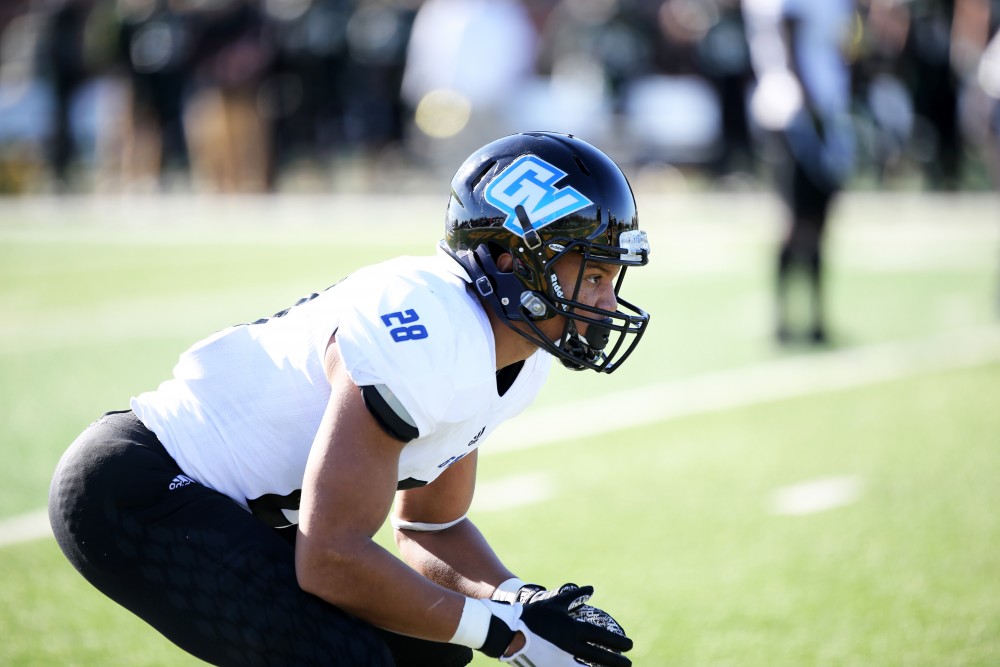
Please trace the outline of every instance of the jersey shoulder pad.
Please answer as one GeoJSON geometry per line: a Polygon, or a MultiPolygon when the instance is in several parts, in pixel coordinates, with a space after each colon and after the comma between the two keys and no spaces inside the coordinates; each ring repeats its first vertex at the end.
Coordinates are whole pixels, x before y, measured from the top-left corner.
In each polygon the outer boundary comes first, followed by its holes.
{"type": "Polygon", "coordinates": [[[380,265],[354,275],[343,298],[338,319],[337,341],[344,361],[353,381],[360,386],[382,384],[388,387],[412,416],[419,429],[444,415],[453,397],[468,377],[492,371],[491,339],[484,332],[482,307],[467,294],[464,281],[455,277],[415,268],[401,261],[388,266],[380,265]]]}

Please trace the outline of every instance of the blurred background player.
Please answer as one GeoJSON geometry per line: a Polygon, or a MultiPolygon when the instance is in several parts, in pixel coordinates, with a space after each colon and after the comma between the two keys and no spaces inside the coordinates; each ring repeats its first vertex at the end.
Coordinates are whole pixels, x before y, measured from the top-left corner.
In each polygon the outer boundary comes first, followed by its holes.
{"type": "Polygon", "coordinates": [[[757,83],[751,102],[752,118],[762,130],[776,168],[778,187],[788,211],[787,231],[778,251],[776,286],[776,337],[780,343],[787,343],[794,337],[789,295],[794,276],[800,273],[806,280],[810,310],[805,338],[813,344],[824,344],[828,337],[823,300],[823,236],[831,202],[853,170],[854,140],[850,115],[850,76],[845,53],[854,10],[852,0],[744,0],[744,18],[757,83]]]}

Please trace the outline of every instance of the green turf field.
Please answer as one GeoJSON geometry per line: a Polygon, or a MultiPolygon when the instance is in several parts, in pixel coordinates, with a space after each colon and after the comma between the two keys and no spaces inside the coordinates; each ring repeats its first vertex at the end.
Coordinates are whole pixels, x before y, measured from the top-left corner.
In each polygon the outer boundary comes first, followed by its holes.
{"type": "MultiPolygon", "coordinates": [[[[538,406],[504,436],[531,445],[519,449],[488,441],[481,464],[483,497],[474,504],[473,518],[521,577],[553,585],[569,580],[596,586],[594,603],[611,611],[635,639],[638,666],[1000,665],[1000,205],[990,196],[853,195],[842,199],[831,228],[828,286],[834,345],[823,351],[775,349],[770,340],[770,253],[779,231],[775,201],[765,195],[647,195],[639,192],[640,215],[653,243],[652,264],[626,280],[626,297],[654,313],[650,331],[629,364],[611,377],[555,370],[538,406]],[[574,425],[574,436],[561,439],[551,433],[552,414],[574,425]],[[794,485],[823,481],[803,497],[781,492],[794,485]]],[[[229,200],[150,199],[0,200],[0,525],[44,507],[50,474],[63,449],[90,420],[164,379],[182,348],[214,330],[275,312],[365,263],[396,254],[429,252],[438,236],[445,203],[437,198],[388,198],[374,203],[360,197],[229,200]]],[[[0,545],[0,665],[192,665],[191,659],[91,589],[66,563],[50,537],[0,545]]]]}

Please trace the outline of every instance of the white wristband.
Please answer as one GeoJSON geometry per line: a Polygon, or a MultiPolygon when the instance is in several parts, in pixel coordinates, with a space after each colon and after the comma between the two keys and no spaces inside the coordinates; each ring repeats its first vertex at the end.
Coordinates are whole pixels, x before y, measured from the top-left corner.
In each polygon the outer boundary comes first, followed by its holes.
{"type": "Polygon", "coordinates": [[[480,649],[486,641],[492,615],[486,604],[479,600],[466,597],[462,615],[455,633],[448,643],[462,645],[474,649],[480,649]]]}
{"type": "Polygon", "coordinates": [[[491,600],[503,602],[514,602],[517,594],[520,588],[526,583],[515,576],[498,585],[491,597],[491,600]]]}

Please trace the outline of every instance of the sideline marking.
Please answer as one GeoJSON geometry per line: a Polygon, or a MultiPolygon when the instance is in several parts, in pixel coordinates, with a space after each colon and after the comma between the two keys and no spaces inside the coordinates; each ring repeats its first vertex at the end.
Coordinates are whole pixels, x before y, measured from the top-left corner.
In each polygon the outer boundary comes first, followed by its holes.
{"type": "MultiPolygon", "coordinates": [[[[1000,327],[991,326],[909,341],[882,344],[781,359],[731,371],[719,372],[640,387],[615,394],[532,410],[499,427],[480,451],[480,456],[488,456],[566,441],[603,435],[628,428],[803,396],[847,389],[921,375],[973,367],[1000,360],[1000,327]],[[583,419],[565,421],[566,414],[604,414],[609,403],[628,406],[629,421],[613,420],[594,421],[583,419]]],[[[46,510],[39,510],[0,521],[0,547],[40,538],[51,535],[46,510]]],[[[502,508],[498,501],[479,497],[510,495],[509,479],[480,483],[474,507],[483,511],[502,508]]],[[[552,486],[540,481],[534,493],[552,486]]]]}

